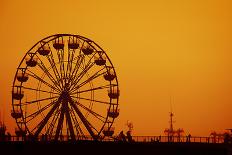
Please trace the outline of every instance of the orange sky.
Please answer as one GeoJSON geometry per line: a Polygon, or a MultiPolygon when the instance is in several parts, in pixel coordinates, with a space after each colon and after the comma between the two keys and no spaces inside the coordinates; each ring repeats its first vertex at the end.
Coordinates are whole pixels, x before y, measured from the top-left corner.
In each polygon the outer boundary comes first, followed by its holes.
{"type": "Polygon", "coordinates": [[[222,131],[226,128],[232,128],[232,89],[232,43],[232,10],[232,2],[228,0],[145,0],[141,1],[125,0],[110,1],[106,0],[94,0],[90,1],[78,0],[53,0],[49,1],[37,0],[1,0],[0,5],[0,43],[1,47],[0,68],[0,106],[2,114],[4,109],[4,118],[10,131],[14,129],[15,125],[14,120],[10,117],[11,101],[11,87],[16,69],[23,56],[36,42],[49,35],[59,33],[69,33],[82,35],[93,40],[106,51],[116,68],[121,92],[120,101],[120,116],[116,122],[116,131],[126,129],[125,123],[128,119],[134,123],[134,135],[162,135],[164,128],[168,127],[168,116],[170,109],[170,95],[174,98],[173,108],[175,115],[175,127],[181,127],[188,133],[197,136],[207,136],[212,130],[222,131]]]}

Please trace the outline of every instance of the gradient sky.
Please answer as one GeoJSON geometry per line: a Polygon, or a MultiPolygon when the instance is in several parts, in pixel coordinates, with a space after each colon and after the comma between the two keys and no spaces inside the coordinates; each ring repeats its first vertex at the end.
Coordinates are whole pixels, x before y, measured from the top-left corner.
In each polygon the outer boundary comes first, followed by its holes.
{"type": "Polygon", "coordinates": [[[115,1],[103,0],[52,0],[48,1],[42,0],[0,0],[0,43],[1,47],[0,66],[0,110],[9,130],[13,132],[16,125],[10,115],[11,105],[11,88],[16,69],[22,58],[29,49],[38,41],[47,36],[58,33],[65,33],[78,34],[94,40],[98,44],[106,51],[116,68],[121,93],[120,100],[120,116],[115,123],[116,131],[126,130],[126,121],[131,120],[134,125],[133,135],[162,135],[164,129],[168,127],[170,104],[170,95],[173,99],[174,122],[174,127],[181,128],[195,136],[208,136],[212,130],[220,132],[227,128],[232,128],[232,47],[232,0],[226,0],[119,0],[115,1]]]}

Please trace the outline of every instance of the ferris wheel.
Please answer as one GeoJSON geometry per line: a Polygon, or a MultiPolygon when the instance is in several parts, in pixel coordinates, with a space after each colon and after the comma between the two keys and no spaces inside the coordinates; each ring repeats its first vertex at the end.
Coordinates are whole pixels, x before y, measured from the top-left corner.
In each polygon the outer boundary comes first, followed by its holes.
{"type": "Polygon", "coordinates": [[[111,61],[104,50],[93,41],[82,36],[69,34],[57,34],[45,38],[36,43],[24,56],[17,69],[13,83],[12,94],[12,108],[11,115],[16,121],[18,128],[15,133],[18,135],[29,135],[37,138],[42,135],[46,135],[51,140],[60,140],[65,135],[68,139],[75,140],[81,140],[90,137],[91,139],[98,140],[103,138],[112,136],[114,132],[113,121],[119,116],[119,87],[115,69],[111,61]]]}

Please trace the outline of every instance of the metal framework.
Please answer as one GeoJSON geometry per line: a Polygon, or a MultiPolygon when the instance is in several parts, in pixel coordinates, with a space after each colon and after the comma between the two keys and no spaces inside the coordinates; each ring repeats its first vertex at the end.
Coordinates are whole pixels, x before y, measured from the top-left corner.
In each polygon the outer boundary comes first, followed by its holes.
{"type": "Polygon", "coordinates": [[[78,140],[90,136],[95,140],[103,139],[106,136],[112,136],[114,132],[112,127],[114,120],[118,117],[119,113],[118,103],[119,99],[119,91],[118,82],[114,66],[104,50],[92,40],[78,35],[66,34],[57,34],[45,38],[36,43],[25,55],[17,68],[12,89],[12,108],[11,116],[15,119],[18,126],[17,135],[29,135],[36,138],[42,135],[47,137],[50,140],[61,140],[64,135],[71,140],[78,140]]]}

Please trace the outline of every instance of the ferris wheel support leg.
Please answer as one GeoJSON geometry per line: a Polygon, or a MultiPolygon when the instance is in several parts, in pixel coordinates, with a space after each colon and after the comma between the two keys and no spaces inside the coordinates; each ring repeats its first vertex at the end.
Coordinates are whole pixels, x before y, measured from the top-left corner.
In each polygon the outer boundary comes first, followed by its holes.
{"type": "Polygon", "coordinates": [[[68,102],[65,102],[64,104],[65,110],[65,114],[68,124],[71,137],[71,140],[75,140],[75,135],[72,123],[69,111],[68,102]]]}
{"type": "Polygon", "coordinates": [[[62,104],[60,117],[58,123],[56,132],[55,136],[55,140],[57,141],[59,137],[63,124],[65,109],[64,104],[62,104]]]}
{"type": "Polygon", "coordinates": [[[42,130],[48,121],[50,117],[51,117],[55,110],[55,109],[59,107],[59,102],[55,102],[53,107],[52,108],[43,120],[39,123],[40,125],[34,135],[36,137],[38,137],[39,134],[42,130]]]}
{"type": "Polygon", "coordinates": [[[83,123],[86,128],[94,140],[97,140],[97,137],[94,133],[89,125],[89,123],[85,118],[76,105],[73,101],[74,100],[70,100],[70,104],[74,109],[83,123]]]}

